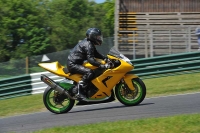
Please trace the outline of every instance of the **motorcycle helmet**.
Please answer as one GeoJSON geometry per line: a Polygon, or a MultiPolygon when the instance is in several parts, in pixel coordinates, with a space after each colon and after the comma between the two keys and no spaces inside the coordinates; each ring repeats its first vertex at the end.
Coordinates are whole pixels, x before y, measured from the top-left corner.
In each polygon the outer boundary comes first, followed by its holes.
{"type": "Polygon", "coordinates": [[[95,45],[101,45],[103,41],[103,35],[102,35],[100,30],[97,28],[89,28],[86,32],[86,36],[89,41],[90,39],[90,41],[95,43],[95,45]]]}

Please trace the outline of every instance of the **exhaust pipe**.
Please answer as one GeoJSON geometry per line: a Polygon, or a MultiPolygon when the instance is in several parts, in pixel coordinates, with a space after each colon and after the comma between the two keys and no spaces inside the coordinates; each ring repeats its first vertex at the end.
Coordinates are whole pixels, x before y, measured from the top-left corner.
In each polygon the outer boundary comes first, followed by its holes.
{"type": "Polygon", "coordinates": [[[70,99],[77,100],[71,96],[67,91],[60,86],[54,81],[45,75],[43,74],[41,74],[41,81],[42,81],[48,85],[54,90],[59,92],[60,94],[64,94],[67,95],[70,99]]]}

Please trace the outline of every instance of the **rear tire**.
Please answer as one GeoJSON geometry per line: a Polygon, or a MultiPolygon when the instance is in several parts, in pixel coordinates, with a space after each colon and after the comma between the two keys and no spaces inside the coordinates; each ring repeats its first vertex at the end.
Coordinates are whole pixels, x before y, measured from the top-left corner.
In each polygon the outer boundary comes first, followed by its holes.
{"type": "Polygon", "coordinates": [[[123,104],[127,106],[134,106],[140,104],[144,99],[146,95],[146,87],[142,80],[139,78],[135,78],[131,80],[133,81],[132,82],[135,89],[134,91],[130,90],[127,85],[124,85],[121,81],[120,83],[116,85],[115,90],[115,94],[118,100],[123,104]]]}
{"type": "Polygon", "coordinates": [[[51,87],[47,87],[44,92],[43,97],[43,102],[45,106],[50,112],[58,114],[66,113],[70,111],[73,107],[75,102],[75,100],[73,100],[64,95],[60,95],[57,91],[53,90],[51,87]]]}

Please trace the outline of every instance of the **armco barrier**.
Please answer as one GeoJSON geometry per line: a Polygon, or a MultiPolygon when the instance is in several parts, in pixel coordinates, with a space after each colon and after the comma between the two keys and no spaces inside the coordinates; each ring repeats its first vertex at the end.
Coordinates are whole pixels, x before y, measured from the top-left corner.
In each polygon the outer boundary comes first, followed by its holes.
{"type": "Polygon", "coordinates": [[[175,63],[185,61],[196,60],[200,59],[199,56],[200,56],[200,52],[192,52],[188,53],[184,53],[176,54],[166,55],[154,57],[148,58],[137,59],[130,61],[136,65],[140,65],[138,64],[145,66],[147,66],[146,63],[149,63],[154,65],[159,64],[173,63],[173,62],[175,63]]]}
{"type": "MultiPolygon", "coordinates": [[[[150,78],[165,76],[181,74],[189,73],[200,72],[200,52],[192,52],[190,53],[185,53],[177,54],[147,58],[132,60],[131,62],[135,65],[135,69],[130,72],[139,76],[143,79],[150,78]]],[[[40,73],[36,73],[28,75],[24,75],[6,79],[0,80],[0,100],[20,96],[35,94],[39,93],[43,93],[43,92],[47,85],[40,81],[40,74],[44,74],[56,81],[61,81],[63,78],[50,73],[51,72],[42,72],[40,73]]]]}
{"type": "Polygon", "coordinates": [[[57,76],[52,74],[49,72],[43,72],[39,73],[36,73],[28,75],[24,75],[11,78],[3,79],[5,80],[0,80],[0,100],[5,99],[11,98],[28,95],[40,93],[42,93],[46,87],[47,87],[45,83],[41,82],[40,77],[41,74],[43,74],[47,75],[51,78],[56,81],[58,81],[62,80],[62,77],[57,76]]]}
{"type": "Polygon", "coordinates": [[[200,72],[200,52],[193,52],[189,53],[185,53],[169,55],[161,56],[156,57],[139,59],[134,60],[130,61],[134,64],[135,68],[134,70],[129,73],[131,73],[135,74],[143,78],[143,79],[150,78],[165,76],[181,74],[189,73],[200,72]]]}
{"type": "Polygon", "coordinates": [[[31,80],[30,75],[20,75],[22,76],[17,76],[15,77],[2,80],[0,80],[0,99],[3,99],[7,97],[8,95],[11,99],[11,97],[16,96],[28,95],[32,91],[31,84],[31,80]]]}

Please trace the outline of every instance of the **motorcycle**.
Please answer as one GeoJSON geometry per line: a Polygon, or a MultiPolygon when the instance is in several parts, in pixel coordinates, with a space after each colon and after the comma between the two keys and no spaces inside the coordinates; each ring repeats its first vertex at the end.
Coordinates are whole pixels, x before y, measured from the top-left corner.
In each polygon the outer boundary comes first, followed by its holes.
{"type": "Polygon", "coordinates": [[[61,65],[58,61],[49,63],[39,63],[38,65],[48,71],[63,78],[63,81],[56,82],[47,76],[43,74],[41,76],[41,80],[48,85],[43,94],[43,101],[45,106],[49,111],[57,114],[66,113],[72,109],[74,105],[84,105],[111,102],[117,99],[118,101],[127,106],[135,106],[141,103],[144,99],[146,95],[146,87],[143,81],[136,75],[130,73],[130,71],[134,69],[134,65],[130,61],[128,58],[118,51],[113,47],[112,47],[107,55],[108,61],[106,62],[100,59],[95,59],[98,61],[110,67],[107,69],[101,69],[96,67],[92,65],[87,61],[83,63],[83,66],[87,67],[91,69],[95,72],[95,78],[91,80],[91,82],[87,84],[87,89],[81,90],[86,97],[87,98],[82,99],[78,98],[73,92],[72,90],[81,79],[82,75],[68,72],[67,67],[61,65]]]}

